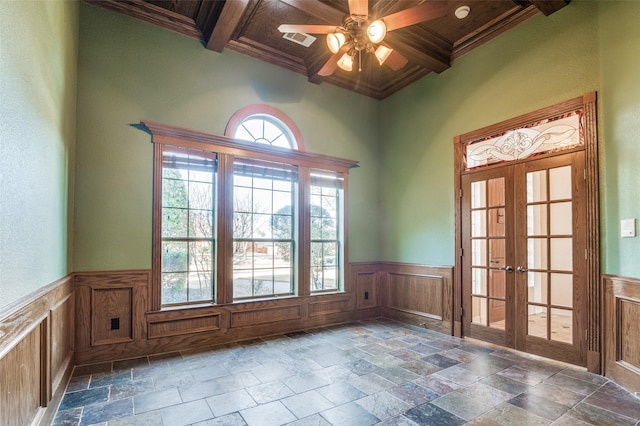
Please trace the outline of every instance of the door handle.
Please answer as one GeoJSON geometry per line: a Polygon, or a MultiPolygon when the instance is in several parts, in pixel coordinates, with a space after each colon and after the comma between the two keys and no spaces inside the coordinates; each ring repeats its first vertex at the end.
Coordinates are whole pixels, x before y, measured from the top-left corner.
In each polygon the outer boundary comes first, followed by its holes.
{"type": "Polygon", "coordinates": [[[528,269],[525,268],[521,266],[518,266],[517,269],[518,272],[523,273],[528,272],[528,269]]]}
{"type": "Polygon", "coordinates": [[[513,270],[514,270],[512,266],[507,266],[505,267],[499,267],[498,270],[505,270],[507,272],[513,272],[513,270]]]}

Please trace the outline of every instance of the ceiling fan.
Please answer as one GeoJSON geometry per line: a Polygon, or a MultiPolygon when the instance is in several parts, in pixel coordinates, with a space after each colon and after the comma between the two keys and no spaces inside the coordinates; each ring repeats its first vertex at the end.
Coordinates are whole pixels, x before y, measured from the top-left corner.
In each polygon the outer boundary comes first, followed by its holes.
{"type": "Polygon", "coordinates": [[[384,64],[395,70],[400,69],[408,62],[406,58],[396,51],[384,41],[387,32],[406,27],[440,17],[447,13],[448,7],[446,1],[425,1],[421,4],[380,18],[374,18],[369,15],[369,0],[348,0],[349,12],[340,26],[328,25],[306,25],[282,24],[277,29],[283,33],[295,33],[326,34],[327,46],[333,55],[317,73],[321,76],[330,76],[335,70],[336,66],[346,71],[352,71],[354,62],[357,58],[360,72],[362,69],[362,52],[371,53],[376,57],[380,65],[384,64]]]}

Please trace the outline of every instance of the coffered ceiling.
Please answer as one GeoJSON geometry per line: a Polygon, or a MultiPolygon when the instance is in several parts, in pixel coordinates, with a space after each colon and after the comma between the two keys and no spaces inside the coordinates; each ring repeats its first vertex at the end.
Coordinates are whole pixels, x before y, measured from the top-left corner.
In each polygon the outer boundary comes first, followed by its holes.
{"type": "MultiPolygon", "coordinates": [[[[334,85],[378,99],[383,99],[431,72],[440,73],[454,65],[455,59],[530,18],[540,14],[549,15],[566,6],[570,0],[368,0],[210,0],[84,0],[89,3],[115,11],[198,40],[207,49],[218,52],[228,49],[305,75],[311,83],[334,85]],[[425,21],[389,31],[383,42],[394,50],[394,58],[380,65],[374,54],[365,52],[355,57],[359,63],[350,72],[331,66],[331,74],[327,76],[327,65],[331,65],[342,52],[334,55],[328,48],[323,34],[310,34],[315,40],[307,47],[286,38],[278,29],[281,24],[341,26],[350,15],[350,3],[352,15],[356,7],[367,11],[368,22],[419,6],[435,10],[425,21]],[[470,10],[466,18],[458,19],[455,12],[460,6],[469,6],[470,10]]],[[[289,38],[310,40],[307,36],[289,33],[289,38]]],[[[412,14],[406,12],[397,16],[403,19],[412,14]]]]}

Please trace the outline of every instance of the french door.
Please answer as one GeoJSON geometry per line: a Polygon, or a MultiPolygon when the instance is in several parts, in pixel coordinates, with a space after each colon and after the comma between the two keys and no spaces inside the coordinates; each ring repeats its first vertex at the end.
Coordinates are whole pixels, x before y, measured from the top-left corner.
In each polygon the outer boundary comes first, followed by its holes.
{"type": "Polygon", "coordinates": [[[584,151],[519,162],[462,174],[462,200],[461,204],[462,232],[462,262],[463,332],[465,336],[580,365],[586,364],[586,237],[585,168],[584,151]]]}

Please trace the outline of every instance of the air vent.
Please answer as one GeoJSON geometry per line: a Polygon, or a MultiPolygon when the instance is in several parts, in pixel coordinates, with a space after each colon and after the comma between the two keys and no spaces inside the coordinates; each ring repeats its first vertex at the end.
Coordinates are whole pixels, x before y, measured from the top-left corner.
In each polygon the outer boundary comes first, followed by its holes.
{"type": "Polygon", "coordinates": [[[316,40],[316,37],[305,33],[284,33],[283,38],[287,39],[303,46],[308,47],[316,40]]]}

